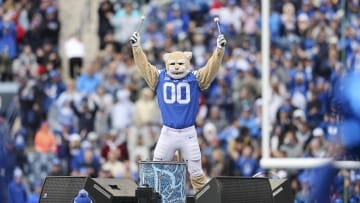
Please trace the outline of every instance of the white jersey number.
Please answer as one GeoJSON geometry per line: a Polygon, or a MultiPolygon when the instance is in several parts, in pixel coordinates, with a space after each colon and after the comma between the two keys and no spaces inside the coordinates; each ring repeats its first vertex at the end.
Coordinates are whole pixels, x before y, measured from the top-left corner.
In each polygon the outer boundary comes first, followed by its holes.
{"type": "Polygon", "coordinates": [[[163,94],[165,103],[170,104],[174,104],[175,102],[175,101],[180,104],[188,104],[190,101],[190,85],[187,83],[181,82],[177,84],[172,83],[168,82],[165,82],[163,86],[163,94]],[[182,98],[182,91],[185,91],[185,98],[182,98]],[[170,88],[170,95],[168,95],[168,88],[170,88]]]}

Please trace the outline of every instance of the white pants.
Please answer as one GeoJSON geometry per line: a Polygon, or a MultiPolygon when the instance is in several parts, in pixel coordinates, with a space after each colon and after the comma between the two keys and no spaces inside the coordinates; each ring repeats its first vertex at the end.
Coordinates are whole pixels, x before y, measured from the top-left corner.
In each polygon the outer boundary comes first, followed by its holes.
{"type": "Polygon", "coordinates": [[[190,176],[199,176],[203,174],[201,162],[201,156],[199,144],[198,142],[196,130],[194,126],[182,129],[175,129],[165,126],[162,127],[161,133],[154,152],[154,156],[153,161],[171,161],[173,158],[176,151],[180,149],[183,159],[187,162],[188,170],[190,176]]]}

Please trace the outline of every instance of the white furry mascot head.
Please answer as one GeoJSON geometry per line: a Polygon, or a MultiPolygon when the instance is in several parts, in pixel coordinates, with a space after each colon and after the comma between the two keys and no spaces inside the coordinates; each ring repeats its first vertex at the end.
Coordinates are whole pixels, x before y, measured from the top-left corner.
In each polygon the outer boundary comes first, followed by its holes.
{"type": "Polygon", "coordinates": [[[163,56],[164,61],[166,66],[166,70],[169,76],[174,79],[180,79],[185,77],[190,71],[190,61],[192,56],[192,52],[185,52],[178,51],[170,53],[165,53],[163,56]]]}

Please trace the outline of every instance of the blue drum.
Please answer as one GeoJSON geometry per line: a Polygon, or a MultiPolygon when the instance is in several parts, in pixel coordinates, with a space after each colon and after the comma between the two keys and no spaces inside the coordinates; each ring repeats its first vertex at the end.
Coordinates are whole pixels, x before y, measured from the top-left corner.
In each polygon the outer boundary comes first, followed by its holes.
{"type": "Polygon", "coordinates": [[[169,162],[147,161],[139,161],[139,167],[140,185],[146,184],[154,188],[154,190],[160,194],[162,199],[162,203],[186,203],[186,163],[182,162],[169,162]]]}

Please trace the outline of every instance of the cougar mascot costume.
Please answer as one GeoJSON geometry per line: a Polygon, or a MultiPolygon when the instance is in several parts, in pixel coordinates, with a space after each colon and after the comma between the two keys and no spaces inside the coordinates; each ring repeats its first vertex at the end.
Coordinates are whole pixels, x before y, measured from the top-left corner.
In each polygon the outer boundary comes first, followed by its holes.
{"type": "Polygon", "coordinates": [[[149,63],[140,45],[140,35],[136,31],[132,36],[130,42],[131,44],[135,62],[145,80],[151,89],[156,91],[158,101],[163,121],[163,125],[159,139],[154,152],[154,161],[171,161],[176,151],[180,150],[183,158],[187,163],[188,170],[194,191],[197,192],[206,184],[206,178],[203,172],[201,162],[201,155],[196,131],[194,126],[199,104],[200,91],[208,88],[210,84],[216,75],[220,67],[224,53],[224,48],[227,42],[222,34],[217,37],[217,47],[214,51],[211,57],[205,66],[197,71],[190,71],[190,60],[192,56],[192,52],[184,52],[178,51],[164,54],[163,58],[166,66],[166,70],[158,70],[156,67],[149,63]]]}

